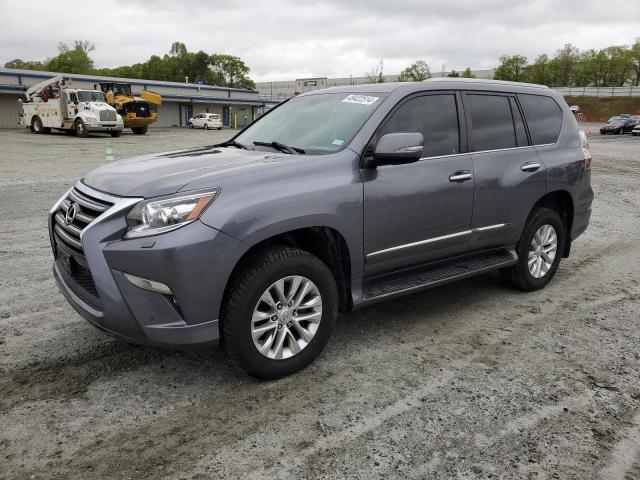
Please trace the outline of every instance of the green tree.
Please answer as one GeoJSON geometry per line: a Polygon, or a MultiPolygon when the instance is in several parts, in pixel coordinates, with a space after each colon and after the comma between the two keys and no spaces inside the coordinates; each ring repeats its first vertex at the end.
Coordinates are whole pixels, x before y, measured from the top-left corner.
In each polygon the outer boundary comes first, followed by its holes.
{"type": "Polygon", "coordinates": [[[538,84],[549,85],[551,77],[549,70],[549,58],[547,54],[542,54],[535,58],[534,63],[526,67],[526,77],[527,81],[538,84]]]}
{"type": "Polygon", "coordinates": [[[255,88],[255,83],[248,77],[250,70],[248,66],[239,57],[223,54],[213,54],[210,58],[211,71],[213,72],[213,77],[218,84],[230,87],[243,88],[241,87],[255,88]]]}
{"type": "Polygon", "coordinates": [[[38,61],[27,61],[20,59],[15,59],[5,63],[4,66],[6,68],[20,69],[27,70],[45,70],[45,63],[38,61]]]}
{"type": "Polygon", "coordinates": [[[460,76],[463,78],[476,78],[476,75],[471,71],[470,67],[467,67],[461,74],[460,76]]]}
{"type": "Polygon", "coordinates": [[[570,86],[574,85],[574,76],[576,67],[580,60],[580,51],[570,43],[567,43],[563,48],[558,50],[554,58],[554,62],[555,64],[557,77],[556,81],[558,86],[570,86]]]}
{"type": "Polygon", "coordinates": [[[422,81],[431,78],[431,75],[429,66],[424,60],[419,60],[414,63],[403,70],[398,77],[398,81],[403,82],[410,82],[408,81],[417,82],[422,81]]]}
{"type": "Polygon", "coordinates": [[[447,74],[447,77],[453,78],[457,78],[460,77],[460,73],[454,70],[453,70],[447,74]]]}
{"type": "Polygon", "coordinates": [[[516,55],[510,56],[504,55],[500,57],[500,64],[496,69],[494,73],[494,79],[519,82],[524,80],[525,67],[527,66],[527,58],[520,55],[516,55]]]}
{"type": "Polygon", "coordinates": [[[88,74],[93,72],[94,68],[94,62],[89,53],[96,49],[92,42],[76,40],[72,48],[61,42],[58,46],[59,54],[48,60],[45,65],[47,70],[55,72],[61,72],[81,74],[88,74]]]}
{"type": "Polygon", "coordinates": [[[634,81],[635,86],[640,86],[640,41],[637,41],[631,48],[629,53],[630,61],[633,66],[635,73],[635,77],[634,81]]]}

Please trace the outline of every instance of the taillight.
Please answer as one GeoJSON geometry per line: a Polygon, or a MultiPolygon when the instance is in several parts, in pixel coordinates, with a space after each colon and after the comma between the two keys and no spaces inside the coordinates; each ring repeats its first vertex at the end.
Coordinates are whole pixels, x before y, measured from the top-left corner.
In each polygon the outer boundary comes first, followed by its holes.
{"type": "Polygon", "coordinates": [[[592,156],[590,152],[587,135],[585,131],[581,129],[578,130],[579,133],[580,141],[583,154],[585,158],[584,170],[591,170],[592,160],[592,156]]]}

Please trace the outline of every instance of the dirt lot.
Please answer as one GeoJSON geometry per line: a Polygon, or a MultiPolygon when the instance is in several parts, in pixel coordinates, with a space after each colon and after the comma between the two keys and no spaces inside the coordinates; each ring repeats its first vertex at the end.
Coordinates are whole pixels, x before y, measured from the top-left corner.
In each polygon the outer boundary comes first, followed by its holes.
{"type": "Polygon", "coordinates": [[[391,478],[640,478],[640,137],[592,137],[595,202],[590,229],[574,244],[571,257],[563,261],[554,281],[545,290],[525,295],[505,286],[498,275],[487,275],[340,316],[334,337],[320,359],[302,373],[276,382],[257,382],[229,368],[219,351],[179,352],[121,344],[86,324],[63,299],[51,277],[51,256],[46,229],[46,212],[59,195],[84,173],[105,161],[105,143],[111,142],[115,158],[210,143],[229,133],[166,129],[138,137],[76,139],[65,135],[39,136],[16,130],[0,131],[0,213],[3,220],[0,247],[0,478],[104,479],[109,478],[391,478]]]}

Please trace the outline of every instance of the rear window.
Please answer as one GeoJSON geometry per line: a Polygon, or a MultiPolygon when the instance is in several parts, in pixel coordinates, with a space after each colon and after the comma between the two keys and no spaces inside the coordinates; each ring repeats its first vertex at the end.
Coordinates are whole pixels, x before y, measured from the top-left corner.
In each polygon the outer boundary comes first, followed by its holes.
{"type": "Polygon", "coordinates": [[[467,94],[465,104],[470,108],[472,129],[472,141],[473,151],[482,151],[517,147],[515,128],[508,96],[467,94]]]}
{"type": "Polygon", "coordinates": [[[548,144],[555,143],[558,138],[562,124],[563,116],[562,109],[552,97],[527,94],[519,94],[518,96],[523,109],[526,120],[534,145],[548,144]]]}

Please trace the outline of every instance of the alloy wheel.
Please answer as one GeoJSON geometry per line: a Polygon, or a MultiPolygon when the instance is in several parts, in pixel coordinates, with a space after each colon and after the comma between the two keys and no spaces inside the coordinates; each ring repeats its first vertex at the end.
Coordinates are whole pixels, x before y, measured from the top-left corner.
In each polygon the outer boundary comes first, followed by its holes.
{"type": "Polygon", "coordinates": [[[260,353],[268,358],[277,360],[290,358],[302,351],[313,339],[318,329],[322,316],[322,298],[316,285],[306,277],[296,275],[282,278],[274,283],[264,291],[254,309],[251,324],[251,332],[254,344],[260,353]]]}
{"type": "Polygon", "coordinates": [[[547,274],[551,267],[557,254],[558,240],[556,229],[551,225],[545,224],[538,229],[534,235],[531,242],[528,257],[528,265],[529,271],[534,278],[541,278],[547,274]]]}

